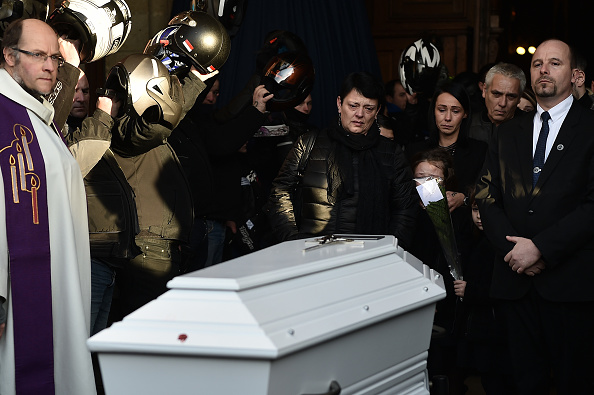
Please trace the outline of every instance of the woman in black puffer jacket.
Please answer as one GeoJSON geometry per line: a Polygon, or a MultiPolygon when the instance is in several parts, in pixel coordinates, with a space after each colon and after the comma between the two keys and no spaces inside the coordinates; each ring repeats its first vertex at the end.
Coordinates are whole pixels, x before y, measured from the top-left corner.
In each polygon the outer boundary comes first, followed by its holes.
{"type": "Polygon", "coordinates": [[[273,184],[273,188],[266,209],[272,227],[279,241],[338,233],[359,234],[391,234],[397,237],[400,245],[406,248],[412,236],[419,206],[411,171],[403,154],[391,141],[381,136],[376,119],[384,94],[382,85],[370,73],[351,73],[343,82],[337,102],[339,119],[336,125],[323,130],[304,134],[294,145],[273,184]]]}

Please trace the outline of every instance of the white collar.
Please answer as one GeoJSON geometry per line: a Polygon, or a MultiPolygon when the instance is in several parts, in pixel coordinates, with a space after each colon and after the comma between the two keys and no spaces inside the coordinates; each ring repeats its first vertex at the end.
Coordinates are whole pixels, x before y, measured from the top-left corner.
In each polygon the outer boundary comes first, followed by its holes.
{"type": "Polygon", "coordinates": [[[42,102],[40,102],[21,87],[4,68],[0,68],[0,94],[1,94],[25,107],[35,114],[47,125],[51,125],[55,111],[52,105],[44,98],[42,102]]]}
{"type": "MultiPolygon", "coordinates": [[[[567,113],[569,110],[573,102],[573,96],[571,93],[568,97],[550,109],[548,112],[551,118],[551,122],[555,123],[554,122],[560,119],[561,114],[567,113]]],[[[539,120],[544,110],[538,103],[537,108],[537,112],[539,120]]]]}

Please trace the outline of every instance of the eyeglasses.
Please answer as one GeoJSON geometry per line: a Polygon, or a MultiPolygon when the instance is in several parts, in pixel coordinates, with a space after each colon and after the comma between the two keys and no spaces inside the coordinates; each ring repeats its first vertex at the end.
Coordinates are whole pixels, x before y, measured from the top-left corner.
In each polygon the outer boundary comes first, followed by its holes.
{"type": "Polygon", "coordinates": [[[41,63],[45,63],[49,57],[53,64],[59,67],[63,66],[65,62],[64,58],[58,55],[48,55],[43,53],[37,52],[32,52],[24,50],[14,47],[11,48],[11,49],[32,57],[36,62],[41,63]]]}

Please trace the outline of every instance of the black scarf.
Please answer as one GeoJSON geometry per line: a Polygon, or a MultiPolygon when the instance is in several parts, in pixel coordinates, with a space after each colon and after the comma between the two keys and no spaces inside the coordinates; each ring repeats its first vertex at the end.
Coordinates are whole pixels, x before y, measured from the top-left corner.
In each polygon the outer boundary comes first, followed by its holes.
{"type": "Polygon", "coordinates": [[[385,176],[374,148],[379,143],[380,131],[378,126],[375,122],[366,135],[348,133],[340,124],[328,129],[328,134],[333,143],[334,149],[330,152],[328,160],[328,201],[333,205],[343,197],[354,195],[355,191],[353,154],[358,155],[358,178],[359,182],[358,189],[359,195],[357,205],[356,232],[362,234],[383,234],[388,231],[389,215],[389,180],[385,176]]]}

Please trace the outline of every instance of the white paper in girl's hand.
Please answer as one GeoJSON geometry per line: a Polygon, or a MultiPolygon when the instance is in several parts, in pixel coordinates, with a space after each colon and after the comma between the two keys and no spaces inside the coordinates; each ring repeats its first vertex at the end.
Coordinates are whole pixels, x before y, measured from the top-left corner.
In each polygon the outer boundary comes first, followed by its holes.
{"type": "Polygon", "coordinates": [[[424,206],[428,206],[429,203],[438,201],[444,199],[444,197],[435,178],[426,181],[416,187],[416,188],[424,206]]]}

